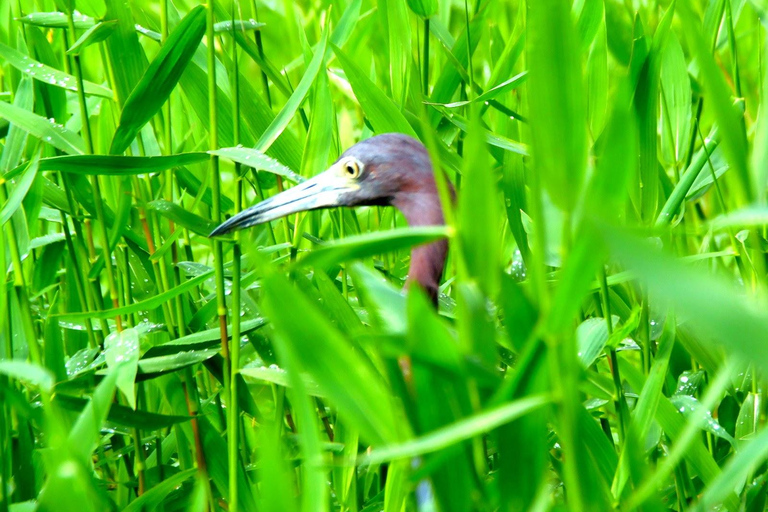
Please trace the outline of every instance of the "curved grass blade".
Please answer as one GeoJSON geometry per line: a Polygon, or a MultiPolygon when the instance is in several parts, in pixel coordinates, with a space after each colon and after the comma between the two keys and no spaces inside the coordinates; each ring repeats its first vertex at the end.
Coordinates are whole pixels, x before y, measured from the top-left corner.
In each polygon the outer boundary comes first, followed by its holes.
{"type": "MultiPolygon", "coordinates": [[[[28,76],[47,84],[65,89],[71,91],[77,91],[77,80],[74,76],[44,64],[21,53],[1,43],[0,44],[0,57],[17,69],[28,76]]],[[[110,99],[113,97],[112,91],[105,87],[84,80],[84,90],[85,94],[98,96],[110,99]]]]}
{"type": "Polygon", "coordinates": [[[129,503],[123,510],[123,512],[142,512],[146,510],[155,510],[166,498],[169,494],[175,490],[196,473],[196,468],[191,468],[180,472],[162,481],[129,503]]]}
{"type": "MultiPolygon", "coordinates": [[[[265,297],[264,310],[275,329],[275,346],[281,360],[287,362],[289,372],[306,372],[312,377],[332,404],[338,408],[340,416],[350,425],[358,429],[365,440],[372,444],[394,443],[401,439],[408,426],[398,424],[401,420],[395,404],[382,378],[369,361],[356,350],[352,341],[342,335],[319,308],[284,278],[275,274],[264,279],[261,286],[265,297]],[[301,321],[296,321],[297,312],[301,312],[301,321]]],[[[303,387],[300,380],[294,379],[293,386],[297,389],[303,387]]]]}
{"type": "MultiPolygon", "coordinates": [[[[164,156],[132,156],[110,155],[76,155],[52,157],[40,159],[40,171],[54,170],[67,173],[86,175],[124,175],[147,174],[163,171],[171,168],[184,166],[206,161],[209,157],[204,151],[164,156]]],[[[19,172],[15,169],[5,176],[6,180],[13,177],[19,172]]]]}
{"type": "MultiPolygon", "coordinates": [[[[68,16],[61,12],[37,12],[15,19],[23,23],[40,27],[53,28],[68,28],[68,16]]],[[[73,13],[75,28],[86,29],[91,28],[95,23],[94,18],[78,13],[73,13]]]]}
{"type": "Polygon", "coordinates": [[[573,209],[582,186],[586,169],[587,153],[586,113],[584,104],[583,83],[580,65],[579,46],[570,11],[566,4],[555,0],[530,3],[529,21],[528,58],[530,65],[530,112],[533,153],[542,176],[542,181],[556,206],[568,211],[573,209]]]}
{"type": "Polygon", "coordinates": [[[0,211],[0,226],[4,225],[12,216],[21,205],[37,175],[39,170],[39,164],[40,160],[36,156],[29,164],[21,179],[17,181],[5,204],[0,211]]]}
{"type": "Polygon", "coordinates": [[[528,76],[528,72],[524,71],[487,90],[480,95],[470,100],[446,103],[423,102],[428,105],[440,106],[446,108],[453,108],[462,107],[474,103],[485,102],[495,98],[500,95],[508,92],[517,88],[524,84],[528,76]]]}
{"type": "Polygon", "coordinates": [[[213,275],[213,270],[210,270],[165,292],[152,297],[149,299],[125,306],[100,311],[96,311],[72,313],[65,313],[58,315],[61,320],[77,322],[89,318],[95,320],[103,319],[136,313],[143,311],[150,311],[162,306],[162,304],[202,284],[213,275]]]}
{"type": "Polygon", "coordinates": [[[98,23],[84,32],[72,46],[68,49],[66,53],[72,55],[78,55],[87,47],[105,40],[114,32],[117,22],[115,19],[98,23]]]}
{"type": "Polygon", "coordinates": [[[175,203],[164,200],[156,200],[146,204],[147,209],[155,211],[178,224],[200,235],[207,236],[215,228],[217,224],[201,217],[187,210],[175,203]]]}
{"type": "Polygon", "coordinates": [[[417,137],[415,132],[395,103],[375,84],[367,76],[340,48],[332,44],[332,48],[343,68],[355,95],[373,128],[376,133],[398,132],[417,137]]]}
{"type": "Polygon", "coordinates": [[[205,8],[199,5],[188,14],[171,34],[126,101],[122,111],[119,125],[112,140],[110,154],[120,154],[129,146],[140,130],[158,111],[169,96],[198,47],[205,31],[205,8]]]}
{"type": "Polygon", "coordinates": [[[28,132],[35,137],[47,143],[68,154],[84,154],[86,149],[84,143],[80,136],[70,131],[61,125],[53,123],[47,119],[31,112],[10,104],[0,101],[0,117],[5,118],[14,125],[28,132]]]}
{"type": "Polygon", "coordinates": [[[233,147],[207,151],[208,153],[234,161],[243,165],[253,167],[254,169],[266,171],[283,177],[295,183],[299,183],[305,180],[305,178],[294,172],[289,168],[273,158],[270,157],[258,149],[241,147],[233,147]]]}
{"type": "Polygon", "coordinates": [[[374,450],[358,459],[358,465],[372,465],[394,460],[412,457],[436,451],[460,442],[485,433],[546,405],[550,402],[550,398],[542,395],[534,395],[511,402],[460,420],[416,439],[397,445],[387,446],[374,450]]]}
{"type": "MultiPolygon", "coordinates": [[[[505,150],[525,156],[530,154],[529,149],[527,145],[496,134],[479,126],[472,129],[481,131],[486,142],[491,145],[505,150]]],[[[468,133],[471,130],[469,121],[465,118],[451,111],[447,108],[433,104],[432,107],[443,115],[451,123],[463,131],[468,133]]]]}
{"type": "Polygon", "coordinates": [[[266,24],[264,23],[256,22],[253,18],[248,20],[230,20],[214,23],[214,33],[228,33],[234,31],[242,32],[247,31],[259,30],[266,24]]]}
{"type": "Polygon", "coordinates": [[[294,265],[300,267],[306,267],[329,268],[337,264],[347,261],[412,247],[452,236],[452,228],[444,226],[429,226],[427,227],[410,227],[346,237],[340,240],[325,245],[320,248],[309,253],[294,265]]]}
{"type": "MultiPolygon", "coordinates": [[[[0,172],[4,173],[19,165],[28,139],[28,132],[20,127],[10,123],[5,140],[5,145],[0,152],[0,172]]],[[[13,105],[22,110],[27,111],[32,111],[34,104],[34,90],[33,81],[28,77],[22,77],[17,87],[13,101],[13,105]]],[[[20,168],[27,169],[26,165],[21,165],[20,168]]]]}
{"type": "Polygon", "coordinates": [[[295,90],[279,113],[262,134],[255,146],[255,148],[261,151],[266,151],[285,129],[293,117],[308,93],[325,59],[325,54],[328,42],[328,25],[325,30],[304,75],[295,90]]]}
{"type": "Polygon", "coordinates": [[[31,384],[45,391],[50,391],[53,387],[55,379],[52,373],[46,368],[28,362],[15,360],[0,361],[0,375],[4,375],[15,379],[27,384],[31,384]]]}
{"type": "MultiPolygon", "coordinates": [[[[107,416],[107,421],[122,426],[130,428],[139,428],[150,431],[163,429],[184,422],[189,421],[193,417],[185,416],[174,416],[148,412],[140,409],[134,410],[128,407],[117,404],[113,404],[107,416]]],[[[88,403],[88,399],[57,393],[53,399],[54,403],[69,411],[78,412],[82,411],[88,403]]]]}

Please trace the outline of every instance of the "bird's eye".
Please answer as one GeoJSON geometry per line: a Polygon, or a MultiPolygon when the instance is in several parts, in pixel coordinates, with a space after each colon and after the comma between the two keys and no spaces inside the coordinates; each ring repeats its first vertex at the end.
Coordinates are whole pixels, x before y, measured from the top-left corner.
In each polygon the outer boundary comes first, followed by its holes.
{"type": "Polygon", "coordinates": [[[360,171],[359,164],[354,160],[348,160],[344,165],[344,170],[348,177],[355,178],[359,175],[360,171]]]}

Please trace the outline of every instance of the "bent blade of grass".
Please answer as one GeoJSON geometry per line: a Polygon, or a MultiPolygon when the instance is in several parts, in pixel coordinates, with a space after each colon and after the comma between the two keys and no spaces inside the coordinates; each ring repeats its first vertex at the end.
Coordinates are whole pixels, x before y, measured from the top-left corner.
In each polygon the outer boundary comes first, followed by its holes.
{"type": "Polygon", "coordinates": [[[429,227],[410,227],[346,237],[340,240],[328,244],[307,254],[308,255],[294,263],[296,267],[306,267],[329,268],[337,264],[344,262],[408,248],[452,236],[451,228],[444,226],[431,226],[429,227]]]}
{"type": "Polygon", "coordinates": [[[263,133],[256,144],[255,148],[260,151],[266,151],[285,129],[306,97],[317,75],[325,60],[325,54],[328,42],[328,26],[326,26],[319,43],[305,73],[294,91],[280,112],[274,119],[263,133]]]}
{"type": "Polygon", "coordinates": [[[72,155],[81,155],[85,153],[85,145],[83,139],[75,133],[58,124],[53,123],[48,119],[29,111],[7,103],[0,101],[0,115],[14,125],[46,143],[51,145],[65,153],[72,155]]]}
{"type": "Polygon", "coordinates": [[[146,300],[116,308],[98,311],[89,311],[74,313],[67,312],[57,315],[62,320],[75,322],[84,320],[88,318],[95,320],[105,319],[122,315],[127,315],[144,311],[150,311],[162,306],[162,304],[202,284],[213,275],[213,270],[208,270],[202,274],[179,285],[165,292],[161,293],[146,300]]]}
{"type": "Polygon", "coordinates": [[[356,97],[366,116],[377,133],[398,132],[417,137],[415,132],[393,100],[386,96],[379,86],[373,83],[363,71],[339,48],[332,44],[333,50],[340,62],[356,97]]]}
{"type": "Polygon", "coordinates": [[[115,20],[106,21],[100,22],[95,25],[82,34],[74,44],[67,50],[67,54],[74,55],[79,55],[86,47],[102,42],[111,36],[116,27],[117,21],[115,20]]]}
{"type": "Polygon", "coordinates": [[[358,464],[362,466],[376,464],[405,458],[414,457],[439,450],[481,434],[485,433],[550,403],[551,399],[544,395],[534,395],[511,402],[457,421],[449,425],[418,438],[398,445],[384,446],[358,458],[358,464]]]}
{"type": "MultiPolygon", "coordinates": [[[[86,175],[116,175],[120,176],[153,173],[177,167],[198,163],[209,159],[206,152],[193,152],[164,156],[132,156],[110,155],[74,155],[43,158],[39,161],[39,171],[53,170],[68,173],[86,175]]],[[[17,168],[4,175],[5,179],[13,178],[21,172],[24,168],[17,168]]]]}
{"type": "Polygon", "coordinates": [[[555,0],[540,0],[529,5],[529,31],[528,48],[530,68],[529,89],[533,93],[529,96],[533,153],[542,176],[542,182],[557,206],[568,211],[573,209],[581,190],[586,169],[587,151],[586,117],[583,98],[583,82],[578,51],[578,44],[569,9],[565,3],[555,0]]]}
{"type": "Polygon", "coordinates": [[[671,257],[650,248],[648,244],[616,230],[604,230],[604,237],[613,255],[638,277],[648,288],[650,294],[659,304],[674,307],[681,320],[688,320],[685,326],[704,339],[715,341],[729,352],[750,361],[754,361],[758,367],[768,371],[768,348],[762,341],[764,333],[768,331],[768,313],[764,307],[760,307],[758,299],[744,297],[743,292],[716,278],[694,269],[671,257]]]}
{"type": "Polygon", "coordinates": [[[259,170],[267,171],[285,178],[295,183],[299,183],[305,180],[305,178],[291,170],[290,168],[258,149],[241,147],[232,147],[215,150],[209,150],[208,153],[219,156],[252,168],[259,170]]]}
{"type": "Polygon", "coordinates": [[[528,72],[524,71],[485,91],[480,95],[470,100],[447,103],[437,103],[425,101],[425,104],[430,105],[441,106],[445,108],[453,108],[462,107],[470,104],[484,102],[495,98],[500,95],[516,89],[525,83],[528,76],[528,72]]]}
{"type": "Polygon", "coordinates": [[[169,37],[126,101],[121,114],[119,124],[111,142],[110,154],[121,154],[129,146],[140,130],[159,110],[168,98],[197,49],[205,31],[205,8],[199,5],[187,15],[169,37]]]}
{"type": "MultiPolygon", "coordinates": [[[[305,371],[316,381],[321,390],[337,408],[342,419],[359,430],[362,437],[368,442],[378,445],[394,443],[401,439],[406,425],[398,425],[400,415],[383,379],[370,362],[361,354],[353,341],[342,335],[319,308],[284,278],[275,274],[264,279],[262,283],[262,289],[265,296],[264,310],[277,332],[278,350],[289,355],[287,363],[293,362],[294,366],[286,368],[290,372],[305,371]],[[301,318],[295,316],[300,312],[301,318]]],[[[292,386],[303,386],[295,378],[292,386]]]]}
{"type": "MultiPolygon", "coordinates": [[[[0,43],[0,57],[17,69],[28,76],[34,79],[50,85],[74,92],[78,91],[77,81],[76,77],[64,72],[44,64],[9,47],[0,43]]],[[[108,88],[88,81],[84,81],[84,91],[86,95],[94,95],[109,99],[113,99],[113,92],[108,88]]]]}
{"type": "Polygon", "coordinates": [[[6,202],[0,211],[0,226],[4,225],[13,215],[20,206],[30,189],[39,171],[39,159],[37,154],[28,165],[21,178],[16,183],[6,202]]]}

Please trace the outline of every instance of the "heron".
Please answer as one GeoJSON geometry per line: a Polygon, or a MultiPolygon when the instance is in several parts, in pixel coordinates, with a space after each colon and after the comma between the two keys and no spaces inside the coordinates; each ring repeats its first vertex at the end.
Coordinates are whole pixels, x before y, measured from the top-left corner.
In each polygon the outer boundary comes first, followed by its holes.
{"type": "MultiPolygon", "coordinates": [[[[444,215],[429,154],[423,144],[415,138],[399,133],[385,133],[364,140],[347,149],[328,169],[314,177],[244,210],[225,221],[211,232],[212,237],[268,222],[297,212],[344,206],[393,206],[401,211],[410,226],[444,225],[444,215]]],[[[428,294],[434,306],[437,306],[438,287],[444,269],[448,246],[444,238],[431,243],[414,247],[411,253],[411,261],[405,287],[415,283],[428,294]]],[[[417,487],[417,500],[420,504],[433,502],[433,490],[428,480],[421,480],[417,487]]],[[[410,357],[404,355],[398,359],[405,380],[413,390],[410,357]]],[[[414,469],[422,464],[421,457],[411,460],[414,469]]],[[[448,183],[450,195],[455,195],[452,186],[448,183]]]]}
{"type": "MultiPolygon", "coordinates": [[[[298,212],[342,206],[393,206],[401,211],[410,226],[444,225],[443,212],[429,155],[423,144],[415,138],[399,133],[385,133],[364,140],[350,147],[325,171],[308,180],[256,204],[231,217],[213,230],[209,236],[216,236],[264,223],[298,212]]],[[[425,291],[436,306],[440,279],[444,269],[448,246],[445,239],[412,248],[410,267],[405,286],[415,283],[425,291]]],[[[449,184],[451,195],[453,190],[449,184]]]]}

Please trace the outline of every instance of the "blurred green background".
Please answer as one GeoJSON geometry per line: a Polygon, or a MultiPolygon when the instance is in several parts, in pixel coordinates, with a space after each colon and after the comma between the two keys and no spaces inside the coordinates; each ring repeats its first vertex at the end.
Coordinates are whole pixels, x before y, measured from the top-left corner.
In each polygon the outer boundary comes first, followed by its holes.
{"type": "Polygon", "coordinates": [[[764,109],[767,2],[763,0],[259,0],[194,2],[155,0],[8,0],[0,3],[0,268],[5,269],[0,299],[0,510],[267,511],[766,510],[768,443],[764,396],[768,359],[767,248],[768,122],[764,109]],[[439,179],[453,183],[459,199],[445,202],[446,227],[413,228],[391,207],[338,208],[295,215],[215,241],[206,236],[223,219],[326,169],[349,146],[376,133],[402,132],[419,138],[428,148],[439,179]],[[412,246],[448,237],[450,249],[436,310],[419,288],[402,292],[412,246]]]}

